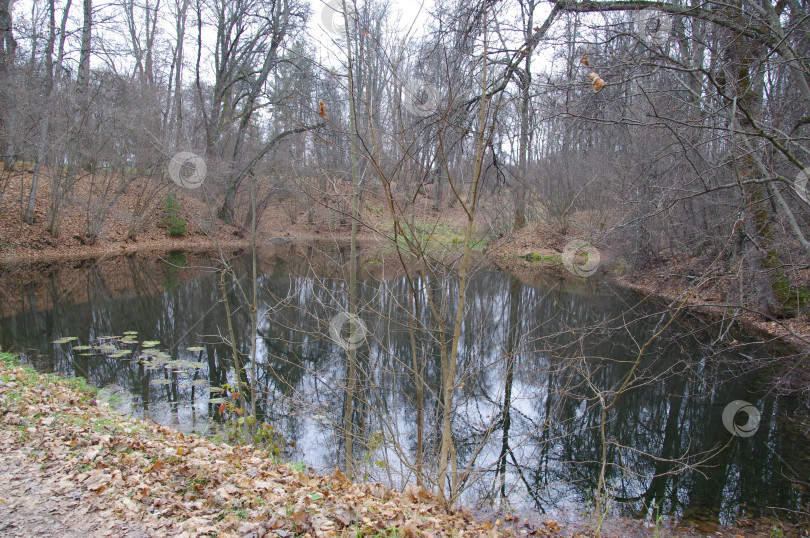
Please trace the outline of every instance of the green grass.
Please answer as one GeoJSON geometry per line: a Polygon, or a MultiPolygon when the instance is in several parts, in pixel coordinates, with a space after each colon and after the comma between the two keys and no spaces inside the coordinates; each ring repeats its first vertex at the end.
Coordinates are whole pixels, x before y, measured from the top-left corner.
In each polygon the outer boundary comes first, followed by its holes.
{"type": "Polygon", "coordinates": [[[533,263],[540,263],[550,265],[558,265],[562,263],[562,254],[547,254],[529,253],[518,257],[524,259],[533,263]]]}
{"type": "Polygon", "coordinates": [[[239,508],[234,510],[234,515],[240,519],[245,521],[248,517],[247,509],[246,511],[244,508],[239,508]]]}
{"type": "Polygon", "coordinates": [[[56,376],[52,374],[46,374],[46,378],[50,376],[53,381],[58,380],[79,391],[91,395],[95,395],[97,391],[96,388],[88,384],[85,378],[81,377],[67,378],[56,376]]]}
{"type": "MultiPolygon", "coordinates": [[[[18,367],[23,369],[26,377],[22,379],[17,378],[17,381],[22,381],[28,384],[40,384],[41,382],[50,383],[60,382],[65,384],[75,390],[88,396],[95,396],[97,392],[96,388],[88,384],[85,378],[81,377],[77,377],[69,378],[50,373],[42,374],[38,373],[35,369],[29,366],[21,364],[19,357],[10,353],[0,352],[0,359],[9,367],[18,367]]],[[[3,376],[4,382],[9,380],[8,376],[3,376]]]]}
{"type": "Polygon", "coordinates": [[[8,366],[14,366],[19,364],[19,358],[12,354],[5,352],[0,352],[0,360],[8,366]]]}
{"type": "Polygon", "coordinates": [[[366,210],[371,211],[378,214],[381,214],[383,210],[382,206],[373,205],[366,201],[365,206],[366,210]]]}
{"type": "Polygon", "coordinates": [[[367,533],[362,530],[355,525],[353,529],[356,534],[357,538],[397,538],[405,535],[396,527],[391,527],[372,533],[367,533]]]}
{"type": "MultiPolygon", "coordinates": [[[[39,378],[38,374],[33,368],[21,364],[18,356],[13,355],[6,353],[1,353],[0,358],[9,367],[22,368],[24,372],[25,378],[16,377],[16,381],[29,385],[38,384],[39,378]]],[[[6,375],[1,378],[5,381],[10,381],[12,378],[6,375]]]]}
{"type": "MultiPolygon", "coordinates": [[[[464,246],[465,240],[464,230],[456,230],[446,223],[440,221],[434,222],[415,220],[411,227],[409,223],[405,225],[405,232],[409,240],[415,243],[426,251],[436,251],[446,249],[456,250],[464,246]]],[[[485,249],[487,245],[487,240],[483,238],[475,239],[475,236],[470,243],[470,248],[480,250],[485,249]]],[[[398,241],[400,248],[407,249],[406,237],[398,236],[398,241]]]]}

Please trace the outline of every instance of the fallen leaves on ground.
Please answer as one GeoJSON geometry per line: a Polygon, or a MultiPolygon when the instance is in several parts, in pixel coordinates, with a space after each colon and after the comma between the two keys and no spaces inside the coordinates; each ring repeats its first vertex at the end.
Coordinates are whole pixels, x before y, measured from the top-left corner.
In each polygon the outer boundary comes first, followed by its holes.
{"type": "MultiPolygon", "coordinates": [[[[38,475],[31,479],[48,483],[47,489],[61,493],[48,498],[49,510],[58,512],[61,501],[80,494],[87,511],[106,515],[82,528],[96,528],[99,535],[125,531],[132,535],[166,536],[190,537],[195,536],[301,536],[320,537],[390,535],[411,537],[556,535],[558,529],[503,528],[500,522],[476,522],[467,510],[448,510],[439,505],[434,496],[412,484],[401,493],[377,484],[352,484],[339,470],[328,476],[316,475],[280,464],[253,448],[219,444],[148,422],[124,418],[96,400],[93,391],[74,381],[43,375],[0,360],[0,466],[13,465],[15,460],[24,461],[38,475]]],[[[61,535],[54,526],[49,533],[40,529],[40,535],[61,535]]]]}

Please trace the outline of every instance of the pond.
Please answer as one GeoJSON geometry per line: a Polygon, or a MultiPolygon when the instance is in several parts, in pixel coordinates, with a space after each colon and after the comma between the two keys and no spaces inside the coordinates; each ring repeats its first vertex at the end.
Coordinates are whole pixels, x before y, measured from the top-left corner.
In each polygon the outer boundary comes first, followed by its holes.
{"type": "MultiPolygon", "coordinates": [[[[601,466],[600,397],[617,401],[606,414],[607,476],[617,513],[650,520],[657,513],[704,525],[729,524],[743,517],[771,517],[789,521],[808,508],[810,463],[805,402],[778,392],[770,381],[799,354],[726,321],[682,312],[673,322],[663,305],[594,278],[525,282],[481,262],[470,280],[459,348],[453,429],[466,503],[551,513],[580,512],[592,501],[601,466]],[[739,400],[750,403],[757,422],[727,406],[739,400]],[[664,332],[650,343],[633,369],[640,347],[660,328],[664,332]],[[615,397],[632,368],[631,384],[615,397]],[[724,425],[724,409],[735,419],[724,425]]],[[[249,256],[232,259],[239,281],[220,279],[219,264],[205,255],[173,253],[162,259],[131,257],[9,270],[0,275],[0,341],[3,349],[21,351],[38,369],[86,378],[112,395],[123,411],[186,431],[221,432],[224,384],[236,385],[223,290],[232,311],[233,345],[246,355],[250,347],[251,314],[244,297],[252,295],[249,256]]],[[[430,469],[440,442],[441,317],[448,337],[452,327],[458,278],[450,271],[416,279],[415,304],[405,273],[386,260],[374,259],[364,265],[358,291],[358,314],[367,332],[357,342],[356,394],[351,417],[359,478],[398,486],[412,480],[417,459],[430,469]],[[423,442],[418,442],[418,423],[423,423],[423,442]]],[[[347,371],[346,330],[360,326],[344,323],[344,332],[330,333],[330,321],[348,309],[345,249],[295,246],[262,253],[260,257],[256,395],[258,415],[283,436],[284,457],[324,472],[343,466],[345,392],[347,371]]]]}

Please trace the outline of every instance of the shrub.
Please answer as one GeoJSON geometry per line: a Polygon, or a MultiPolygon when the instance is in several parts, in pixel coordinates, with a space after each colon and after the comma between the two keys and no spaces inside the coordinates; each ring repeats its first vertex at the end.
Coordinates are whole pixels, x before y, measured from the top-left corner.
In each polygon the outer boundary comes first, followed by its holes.
{"type": "Polygon", "coordinates": [[[164,203],[164,223],[167,227],[169,235],[173,237],[178,237],[185,236],[188,232],[186,221],[180,214],[180,205],[174,195],[169,192],[164,203]]]}

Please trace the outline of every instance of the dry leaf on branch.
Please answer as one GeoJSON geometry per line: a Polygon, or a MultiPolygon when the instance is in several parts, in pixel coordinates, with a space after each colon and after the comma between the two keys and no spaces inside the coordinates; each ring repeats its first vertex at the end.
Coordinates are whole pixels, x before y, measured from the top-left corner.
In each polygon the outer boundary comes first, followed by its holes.
{"type": "Polygon", "coordinates": [[[592,71],[588,75],[591,80],[594,91],[597,92],[603,89],[606,83],[597,73],[592,71]]]}

